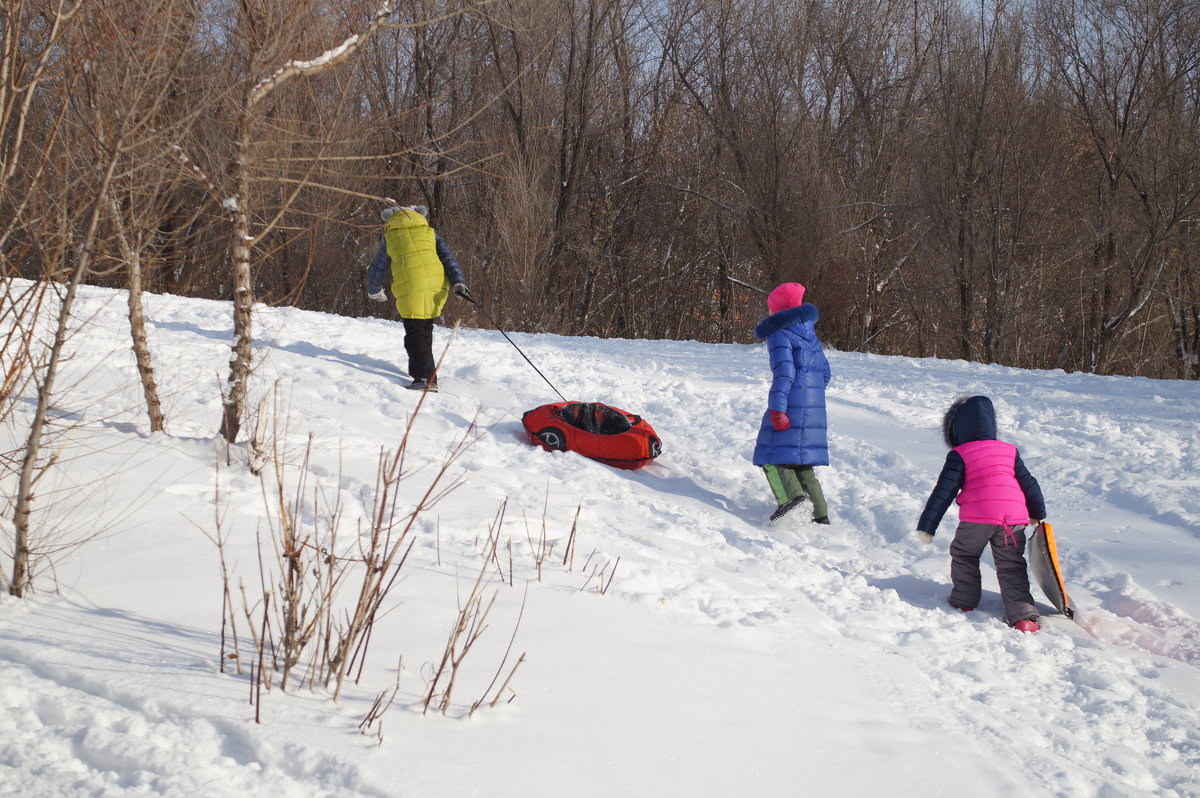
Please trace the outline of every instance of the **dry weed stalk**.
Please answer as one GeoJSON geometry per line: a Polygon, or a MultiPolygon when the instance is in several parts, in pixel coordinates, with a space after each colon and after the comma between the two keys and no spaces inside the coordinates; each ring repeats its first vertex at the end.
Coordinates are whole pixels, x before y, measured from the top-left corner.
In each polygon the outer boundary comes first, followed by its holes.
{"type": "MultiPolygon", "coordinates": [[[[256,718],[261,712],[257,697],[272,687],[274,673],[279,675],[280,688],[286,690],[296,667],[308,661],[308,685],[332,687],[334,701],[339,698],[346,679],[357,665],[360,676],[375,622],[379,617],[413,547],[413,530],[421,517],[462,483],[452,471],[455,462],[470,446],[475,428],[473,421],[449,450],[413,506],[402,505],[401,483],[413,475],[406,461],[407,444],[425,397],[421,397],[408,422],[401,441],[395,451],[381,450],[368,528],[355,538],[357,551],[343,552],[339,537],[343,514],[339,499],[328,500],[320,484],[309,484],[313,441],[310,435],[292,477],[291,457],[280,443],[289,437],[272,423],[269,442],[264,401],[247,465],[258,472],[271,535],[271,555],[265,563],[263,541],[259,539],[259,596],[253,600],[241,584],[242,612],[248,625],[254,655],[251,676],[256,718]],[[357,594],[349,606],[339,600],[344,586],[357,582],[357,594]]],[[[235,630],[232,653],[222,633],[222,659],[241,660],[231,605],[230,574],[225,564],[226,533],[218,510],[216,536],[210,535],[221,555],[223,591],[223,630],[227,624],[235,630]]],[[[276,400],[274,419],[282,414],[276,400]]]]}
{"type": "Polygon", "coordinates": [[[222,614],[220,638],[220,672],[224,673],[227,659],[235,662],[236,673],[242,674],[242,663],[239,653],[236,616],[231,588],[231,576],[226,557],[226,545],[229,537],[224,522],[224,510],[220,482],[220,458],[217,458],[214,470],[214,533],[210,534],[201,527],[201,532],[217,547],[222,584],[222,614]]]}
{"type": "Polygon", "coordinates": [[[370,630],[412,547],[409,537],[419,517],[463,484],[461,477],[451,477],[450,467],[464,454],[471,444],[476,425],[474,420],[468,425],[460,439],[451,446],[430,483],[411,511],[401,517],[396,514],[400,482],[408,475],[403,467],[404,457],[413,426],[425,399],[423,394],[410,418],[401,442],[394,455],[383,454],[375,502],[369,547],[363,558],[368,565],[360,584],[359,596],[345,631],[331,659],[331,676],[336,683],[334,698],[339,696],[349,668],[355,658],[365,656],[370,630]]]}
{"type": "MultiPolygon", "coordinates": [[[[299,662],[309,643],[321,628],[322,616],[330,610],[337,583],[344,572],[335,569],[332,580],[325,580],[326,571],[311,561],[324,552],[337,550],[337,512],[333,512],[327,521],[328,535],[320,540],[315,525],[306,527],[301,519],[306,515],[305,501],[312,442],[311,435],[306,446],[295,491],[289,498],[285,484],[286,477],[281,456],[273,459],[275,469],[272,493],[263,481],[264,501],[274,505],[278,526],[272,530],[276,556],[276,566],[281,583],[277,588],[280,595],[277,605],[282,663],[281,668],[281,689],[286,690],[292,672],[299,662]]],[[[312,506],[316,505],[319,488],[315,486],[312,506]]]]}
{"type": "MultiPolygon", "coordinates": [[[[510,656],[525,608],[528,596],[528,582],[525,589],[520,610],[508,646],[492,681],[479,699],[471,705],[468,716],[473,716],[474,712],[481,706],[502,672],[510,656]]],[[[509,685],[517,670],[525,660],[526,655],[523,651],[489,704],[489,707],[495,707],[504,693],[509,690],[509,685]]],[[[515,697],[515,692],[509,700],[515,697]]]]}
{"type": "Polygon", "coordinates": [[[535,545],[529,531],[528,522],[526,518],[526,537],[534,562],[538,583],[542,581],[543,564],[552,555],[555,542],[548,542],[548,527],[547,518],[549,511],[549,493],[547,493],[545,505],[544,505],[539,539],[535,545]]]}
{"type": "Polygon", "coordinates": [[[402,656],[396,667],[396,680],[391,689],[380,692],[374,700],[371,707],[358,726],[361,733],[365,735],[374,725],[378,724],[375,733],[378,745],[382,745],[383,739],[383,730],[382,717],[390,708],[394,702],[400,688],[400,677],[403,666],[402,656]]]}
{"type": "MultiPolygon", "coordinates": [[[[602,594],[606,594],[614,576],[621,557],[617,557],[616,561],[608,561],[602,564],[598,563],[592,567],[579,591],[583,592],[592,581],[593,577],[598,577],[596,591],[602,594]],[[608,571],[611,564],[612,570],[608,571]]],[[[593,550],[582,568],[586,571],[597,551],[593,550]]]]}
{"type": "Polygon", "coordinates": [[[498,590],[485,605],[482,593],[484,588],[489,581],[488,577],[499,543],[499,529],[495,527],[489,537],[487,550],[484,555],[482,565],[465,602],[460,608],[456,622],[452,628],[440,663],[433,673],[424,703],[424,712],[427,713],[435,698],[439,699],[438,709],[444,716],[450,708],[453,690],[463,661],[475,643],[487,628],[487,618],[495,602],[498,590]],[[439,694],[439,687],[445,679],[445,685],[439,694]]]}
{"type": "MultiPolygon", "coordinates": [[[[498,540],[499,530],[502,526],[507,509],[508,499],[506,498],[501,504],[489,528],[488,548],[492,553],[491,562],[495,564],[500,581],[504,583],[505,579],[503,566],[499,559],[498,546],[491,546],[492,534],[496,535],[498,540]]],[[[510,538],[506,546],[509,557],[509,575],[507,584],[512,585],[512,543],[510,538]]],[[[475,542],[477,546],[479,542],[478,536],[475,542]]]]}
{"type": "MultiPolygon", "coordinates": [[[[345,552],[338,538],[343,514],[338,501],[327,501],[320,485],[310,484],[313,441],[310,435],[298,460],[283,450],[287,432],[266,423],[267,404],[262,404],[247,466],[258,471],[271,534],[271,551],[258,539],[259,574],[257,591],[250,591],[240,582],[242,613],[248,626],[251,700],[257,721],[262,719],[262,693],[270,691],[276,678],[285,692],[295,669],[307,659],[309,671],[305,680],[311,689],[320,683],[338,700],[349,676],[356,682],[361,677],[375,622],[381,617],[413,548],[417,521],[463,482],[451,469],[473,442],[475,422],[453,443],[415,502],[401,487],[419,469],[411,464],[407,446],[426,396],[422,394],[406,425],[400,442],[394,450],[381,449],[367,527],[355,536],[357,550],[345,552]],[[357,584],[357,594],[347,603],[339,599],[348,583],[357,584]]],[[[431,676],[423,701],[425,713],[433,706],[444,715],[449,711],[465,658],[488,627],[488,619],[499,592],[485,596],[494,568],[502,583],[514,584],[513,542],[509,538],[507,573],[498,553],[508,500],[499,508],[483,540],[479,573],[459,610],[440,662],[431,676]]],[[[222,658],[242,664],[231,587],[232,576],[226,565],[224,517],[218,500],[215,535],[210,536],[220,552],[223,585],[222,658]],[[231,629],[233,652],[223,630],[231,629]]],[[[528,596],[528,586],[507,648],[487,689],[468,709],[471,714],[485,704],[492,707],[515,696],[510,686],[526,656],[523,651],[510,668],[512,651],[528,596]]],[[[395,702],[399,687],[399,670],[395,687],[379,693],[359,727],[365,733],[372,730],[382,743],[382,717],[395,702]]],[[[557,544],[549,540],[546,510],[537,542],[527,531],[527,539],[539,579],[557,544]]],[[[578,534],[578,508],[562,563],[572,563],[578,534]]],[[[602,593],[612,579],[606,568],[599,574],[602,593]]],[[[277,400],[273,411],[276,419],[282,414],[277,400]]],[[[437,557],[441,559],[439,525],[437,557]]]]}
{"type": "Polygon", "coordinates": [[[563,564],[569,571],[573,570],[575,546],[578,529],[579,518],[582,508],[582,499],[577,507],[564,553],[563,564]]]}

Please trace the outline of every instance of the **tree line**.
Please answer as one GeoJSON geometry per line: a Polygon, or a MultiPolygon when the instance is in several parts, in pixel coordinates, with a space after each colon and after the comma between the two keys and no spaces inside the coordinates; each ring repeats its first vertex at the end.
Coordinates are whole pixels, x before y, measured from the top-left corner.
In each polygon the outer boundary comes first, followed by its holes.
{"type": "MultiPolygon", "coordinates": [[[[365,298],[363,273],[380,239],[379,210],[390,202],[427,205],[493,322],[506,330],[747,343],[766,305],[756,289],[799,280],[822,312],[819,333],[836,349],[1166,378],[1200,379],[1200,4],[1194,0],[516,0],[13,0],[0,9],[0,261],[5,275],[63,282],[81,269],[84,282],[125,287],[147,290],[234,301],[241,314],[260,301],[360,317],[380,310],[365,298]]],[[[492,322],[452,303],[448,319],[488,327],[492,322]]],[[[226,390],[235,393],[245,380],[232,372],[226,390]]]]}

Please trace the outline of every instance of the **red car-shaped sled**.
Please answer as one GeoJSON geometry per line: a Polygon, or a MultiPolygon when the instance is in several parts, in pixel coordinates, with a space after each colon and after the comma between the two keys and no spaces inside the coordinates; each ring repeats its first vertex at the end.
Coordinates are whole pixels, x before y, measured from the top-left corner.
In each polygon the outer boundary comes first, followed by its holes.
{"type": "Polygon", "coordinates": [[[573,451],[591,459],[622,469],[639,469],[661,454],[661,442],[652,427],[639,416],[604,404],[592,402],[561,402],[541,406],[523,413],[522,423],[533,444],[541,446],[549,451],[573,451]]]}

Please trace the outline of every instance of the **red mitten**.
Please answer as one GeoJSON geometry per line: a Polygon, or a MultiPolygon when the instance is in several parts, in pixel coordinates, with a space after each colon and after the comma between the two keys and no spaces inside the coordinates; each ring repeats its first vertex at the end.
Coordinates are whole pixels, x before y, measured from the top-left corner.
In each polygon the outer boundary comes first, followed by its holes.
{"type": "Polygon", "coordinates": [[[790,428],[790,421],[786,413],[782,411],[770,410],[770,416],[772,425],[776,431],[783,431],[790,428]]]}

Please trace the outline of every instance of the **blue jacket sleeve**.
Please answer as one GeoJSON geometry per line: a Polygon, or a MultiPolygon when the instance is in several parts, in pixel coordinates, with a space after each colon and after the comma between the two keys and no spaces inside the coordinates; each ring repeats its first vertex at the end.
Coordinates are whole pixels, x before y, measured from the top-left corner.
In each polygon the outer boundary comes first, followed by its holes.
{"type": "Polygon", "coordinates": [[[772,372],[772,381],[768,396],[768,409],[787,413],[789,407],[789,399],[796,376],[796,370],[791,346],[786,335],[781,332],[774,332],[767,338],[769,361],[772,372]]]}
{"type": "Polygon", "coordinates": [[[1018,453],[1016,457],[1014,472],[1016,479],[1024,494],[1030,517],[1041,520],[1046,518],[1046,510],[1043,495],[1038,482],[1027,469],[1018,453]]]}
{"type": "Polygon", "coordinates": [[[917,530],[935,534],[939,524],[950,505],[963,487],[965,476],[965,462],[957,452],[951,450],[948,454],[935,486],[928,499],[917,526],[917,530]]]}
{"type": "Polygon", "coordinates": [[[390,259],[388,255],[385,242],[382,242],[367,271],[367,287],[368,293],[375,293],[383,288],[386,282],[390,282],[390,259]]]}
{"type": "Polygon", "coordinates": [[[447,278],[452,286],[458,283],[465,283],[466,281],[462,270],[455,256],[441,236],[435,233],[436,249],[437,254],[443,266],[447,278]]]}

